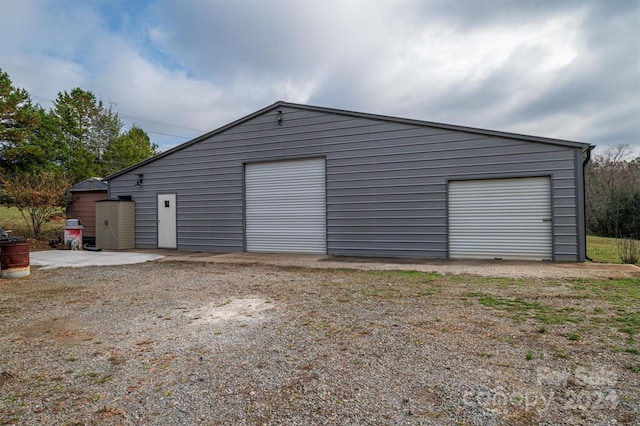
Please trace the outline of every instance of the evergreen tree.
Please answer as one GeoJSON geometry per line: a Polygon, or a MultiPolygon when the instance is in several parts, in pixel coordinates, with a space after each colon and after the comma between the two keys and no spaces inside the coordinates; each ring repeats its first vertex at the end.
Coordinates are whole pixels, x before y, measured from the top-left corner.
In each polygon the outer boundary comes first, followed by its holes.
{"type": "Polygon", "coordinates": [[[64,167],[71,177],[73,182],[78,182],[90,177],[101,174],[102,157],[107,146],[119,136],[122,124],[117,114],[113,112],[111,108],[105,108],[102,101],[98,101],[93,93],[76,88],[69,92],[62,92],[54,102],[52,113],[58,122],[57,136],[66,142],[68,146],[68,157],[65,162],[64,167]]]}
{"type": "Polygon", "coordinates": [[[0,172],[9,173],[16,173],[32,168],[34,157],[38,157],[39,153],[36,147],[30,144],[30,139],[39,122],[39,115],[36,109],[32,104],[30,97],[26,90],[14,87],[8,75],[0,69],[0,172]]]}
{"type": "Polygon", "coordinates": [[[103,175],[105,176],[149,158],[158,153],[158,146],[151,143],[149,136],[140,128],[134,125],[130,130],[122,134],[108,145],[103,158],[103,175]]]}
{"type": "Polygon", "coordinates": [[[122,123],[117,113],[111,107],[107,107],[91,92],[79,88],[59,93],[50,112],[33,105],[26,90],[14,87],[8,75],[0,69],[0,176],[11,177],[26,174],[49,172],[55,175],[66,175],[73,184],[93,176],[105,176],[155,155],[158,151],[157,145],[151,143],[148,135],[140,128],[135,126],[126,132],[122,132],[122,123]]]}

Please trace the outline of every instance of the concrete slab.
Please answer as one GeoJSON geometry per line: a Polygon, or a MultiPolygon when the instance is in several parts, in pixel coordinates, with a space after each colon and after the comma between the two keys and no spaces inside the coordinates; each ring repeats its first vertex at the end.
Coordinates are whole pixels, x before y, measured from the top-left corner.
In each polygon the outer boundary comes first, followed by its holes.
{"type": "Polygon", "coordinates": [[[141,263],[163,258],[164,256],[156,254],[124,252],[114,252],[102,251],[98,252],[86,251],[56,250],[51,250],[47,251],[38,251],[30,253],[30,264],[36,266],[42,266],[42,269],[52,269],[62,267],[75,267],[98,266],[119,265],[141,263]]]}
{"type": "Polygon", "coordinates": [[[43,269],[50,269],[58,267],[71,267],[130,264],[160,259],[165,262],[200,262],[224,264],[249,264],[326,269],[387,270],[412,270],[445,274],[468,274],[492,277],[563,279],[570,278],[634,278],[640,280],[640,267],[632,265],[585,263],[569,263],[513,261],[445,260],[366,258],[337,257],[321,255],[208,252],[190,252],[160,249],[133,249],[119,252],[60,251],[56,250],[31,253],[31,265],[44,265],[43,269]]]}
{"type": "MultiPolygon", "coordinates": [[[[337,257],[321,255],[297,254],[232,253],[185,252],[173,250],[160,252],[166,257],[160,261],[203,262],[225,264],[255,264],[279,266],[327,269],[349,269],[383,271],[395,270],[431,272],[456,275],[467,274],[491,277],[563,279],[582,278],[636,278],[640,280],[640,267],[632,265],[588,263],[569,263],[522,261],[466,260],[443,260],[337,257]]],[[[152,254],[155,250],[142,250],[152,254]]]]}

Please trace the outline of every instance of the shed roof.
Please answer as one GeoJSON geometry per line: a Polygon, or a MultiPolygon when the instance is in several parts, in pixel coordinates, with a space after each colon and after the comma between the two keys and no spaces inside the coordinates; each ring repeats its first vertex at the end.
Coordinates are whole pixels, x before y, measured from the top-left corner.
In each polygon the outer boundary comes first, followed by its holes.
{"type": "Polygon", "coordinates": [[[375,114],[358,112],[339,109],[300,104],[278,101],[273,104],[210,132],[204,134],[148,159],[123,169],[104,178],[103,181],[107,181],[129,172],[166,156],[220,133],[270,111],[280,108],[287,107],[330,114],[363,118],[374,120],[408,124],[418,126],[443,129],[462,132],[528,141],[577,148],[581,148],[583,152],[590,150],[596,146],[587,143],[527,135],[491,130],[455,125],[418,120],[375,114]]]}
{"type": "Polygon", "coordinates": [[[97,177],[92,177],[87,179],[72,186],[69,190],[69,192],[92,191],[108,191],[108,183],[101,178],[97,177]]]}

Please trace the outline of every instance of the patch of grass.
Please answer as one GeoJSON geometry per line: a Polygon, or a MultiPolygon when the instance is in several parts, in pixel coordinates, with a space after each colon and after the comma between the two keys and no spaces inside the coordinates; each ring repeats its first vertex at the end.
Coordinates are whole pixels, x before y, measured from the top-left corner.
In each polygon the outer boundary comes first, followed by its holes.
{"type": "Polygon", "coordinates": [[[555,351],[554,356],[555,354],[556,358],[567,359],[569,358],[569,356],[563,349],[559,348],[558,347],[555,351]]]}
{"type": "Polygon", "coordinates": [[[383,288],[377,287],[364,288],[361,290],[361,294],[368,297],[377,297],[382,298],[397,297],[401,296],[400,290],[391,286],[383,288]]]}
{"type": "Polygon", "coordinates": [[[583,321],[583,318],[579,316],[572,316],[567,312],[573,312],[573,309],[564,308],[559,310],[543,309],[535,316],[540,321],[545,324],[564,324],[568,322],[573,323],[579,323],[583,321]]]}
{"type": "Polygon", "coordinates": [[[467,282],[474,284],[483,285],[481,284],[499,285],[504,287],[521,286],[526,283],[530,281],[530,279],[520,278],[496,277],[475,276],[471,277],[465,277],[467,282]]]}
{"type": "Polygon", "coordinates": [[[533,309],[538,310],[543,309],[542,305],[536,301],[532,302],[528,302],[519,298],[511,299],[497,298],[490,296],[482,296],[478,298],[479,303],[483,305],[483,306],[503,308],[510,311],[524,311],[533,309]]]}
{"type": "Polygon", "coordinates": [[[17,208],[13,207],[0,206],[0,217],[2,217],[2,223],[0,226],[2,226],[6,229],[11,229],[9,228],[17,225],[24,224],[24,220],[20,212],[17,208]]]}
{"type": "Polygon", "coordinates": [[[105,383],[110,380],[112,379],[111,375],[100,376],[96,381],[98,383],[105,383]]]}
{"type": "Polygon", "coordinates": [[[640,373],[640,364],[627,363],[626,368],[636,373],[640,373]]]}
{"type": "Polygon", "coordinates": [[[436,290],[434,289],[429,288],[415,293],[415,297],[418,298],[422,297],[429,296],[436,294],[436,290]]]}
{"type": "Polygon", "coordinates": [[[387,276],[391,278],[397,278],[411,282],[416,283],[430,283],[438,279],[442,279],[443,275],[435,273],[429,272],[425,272],[413,270],[406,271],[386,271],[374,272],[375,275],[383,276],[387,276]]]}
{"type": "Polygon", "coordinates": [[[581,336],[577,333],[569,333],[569,335],[567,336],[569,340],[576,341],[580,340],[581,338],[581,336]]]}
{"type": "Polygon", "coordinates": [[[544,305],[537,301],[529,301],[519,298],[506,298],[483,295],[476,293],[468,293],[476,298],[481,305],[488,307],[507,311],[513,314],[513,319],[517,321],[521,321],[532,317],[537,319],[546,324],[559,324],[571,320],[571,317],[556,311],[552,308],[544,305]]]}
{"type": "MultiPolygon", "coordinates": [[[[640,333],[640,297],[640,281],[636,278],[622,278],[618,279],[600,280],[591,282],[582,292],[588,294],[590,298],[599,299],[605,301],[610,302],[611,307],[608,311],[609,314],[607,318],[599,318],[600,322],[607,322],[611,325],[617,327],[619,331],[626,333],[632,336],[636,335],[640,333]]],[[[605,309],[597,308],[593,312],[606,313],[605,309]]]]}
{"type": "MultiPolygon", "coordinates": [[[[0,206],[0,226],[5,230],[12,230],[12,235],[21,237],[30,238],[33,236],[26,222],[17,208],[13,207],[0,206]]],[[[41,233],[43,240],[55,239],[57,235],[63,233],[65,222],[65,216],[64,209],[60,209],[47,221],[43,224],[41,233]]]]}
{"type": "Polygon", "coordinates": [[[594,262],[601,263],[621,263],[621,262],[618,256],[616,242],[617,244],[617,238],[608,238],[588,235],[587,238],[587,255],[592,258],[594,262]]]}
{"type": "Polygon", "coordinates": [[[601,263],[608,263],[621,264],[622,262],[619,256],[617,246],[619,239],[593,236],[589,235],[587,238],[587,255],[592,258],[594,262],[601,263]]]}
{"type": "Polygon", "coordinates": [[[599,280],[591,283],[584,289],[590,292],[599,298],[615,303],[624,305],[630,302],[634,302],[636,306],[640,305],[640,280],[637,278],[622,278],[618,279],[599,280]]]}
{"type": "Polygon", "coordinates": [[[439,274],[410,270],[412,271],[383,271],[365,272],[365,274],[371,277],[370,285],[356,289],[348,294],[347,301],[359,301],[363,298],[373,297],[387,299],[399,299],[409,297],[416,298],[420,298],[433,295],[442,291],[436,286],[426,285],[445,278],[439,274]],[[359,296],[354,299],[354,294],[359,296]]]}
{"type": "MultiPolygon", "coordinates": [[[[508,311],[514,314],[513,319],[519,321],[532,317],[538,320],[544,324],[563,324],[568,322],[575,323],[582,322],[584,318],[574,314],[575,308],[571,307],[565,307],[559,309],[544,305],[537,301],[527,301],[520,298],[506,298],[483,295],[480,293],[468,293],[468,296],[476,297],[479,303],[484,306],[508,311]]],[[[546,328],[541,327],[538,331],[542,333],[546,332],[546,328]]]]}
{"type": "Polygon", "coordinates": [[[545,325],[543,325],[539,327],[538,331],[541,335],[542,334],[546,333],[547,329],[545,325]]]}
{"type": "Polygon", "coordinates": [[[630,313],[622,312],[617,316],[616,321],[622,324],[622,326],[619,331],[626,333],[632,336],[638,334],[640,331],[640,311],[630,313]]]}
{"type": "Polygon", "coordinates": [[[544,358],[544,355],[542,351],[536,350],[530,350],[526,352],[525,358],[528,360],[532,360],[537,357],[537,358],[542,359],[544,358]]]}
{"type": "Polygon", "coordinates": [[[9,407],[20,402],[20,397],[16,394],[9,393],[4,396],[0,401],[0,413],[8,411],[9,407]]]}

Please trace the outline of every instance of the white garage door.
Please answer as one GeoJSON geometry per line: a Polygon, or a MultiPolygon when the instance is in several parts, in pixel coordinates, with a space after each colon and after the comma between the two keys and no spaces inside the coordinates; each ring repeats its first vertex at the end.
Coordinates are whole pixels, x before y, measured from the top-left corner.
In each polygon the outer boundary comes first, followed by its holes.
{"type": "Polygon", "coordinates": [[[550,180],[546,177],[531,178],[455,181],[449,183],[448,207],[449,221],[449,258],[513,259],[552,260],[552,234],[550,180]]]}
{"type": "Polygon", "coordinates": [[[246,247],[248,252],[273,252],[326,254],[326,202],[325,163],[324,159],[303,160],[248,164],[245,169],[246,223],[246,247]]]}

